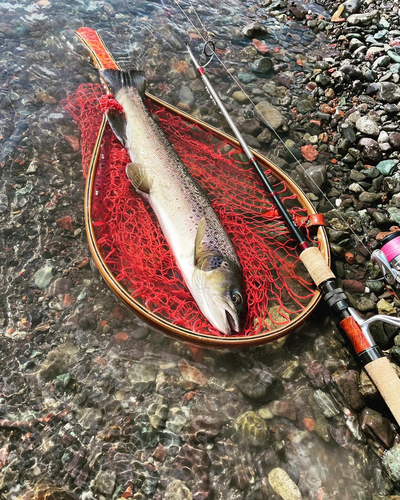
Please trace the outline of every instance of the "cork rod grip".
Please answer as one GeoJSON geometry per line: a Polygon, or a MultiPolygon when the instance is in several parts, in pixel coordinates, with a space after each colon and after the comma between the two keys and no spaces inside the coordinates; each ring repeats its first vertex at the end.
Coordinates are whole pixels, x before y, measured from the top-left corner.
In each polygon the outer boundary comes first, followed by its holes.
{"type": "Polygon", "coordinates": [[[391,364],[386,357],[381,357],[369,363],[364,367],[373,382],[382,396],[395,419],[398,425],[400,425],[400,380],[391,364]]]}
{"type": "Polygon", "coordinates": [[[309,247],[300,254],[300,258],[310,275],[316,285],[319,286],[323,282],[329,279],[335,279],[335,276],[326,262],[320,250],[316,247],[309,247]]]}

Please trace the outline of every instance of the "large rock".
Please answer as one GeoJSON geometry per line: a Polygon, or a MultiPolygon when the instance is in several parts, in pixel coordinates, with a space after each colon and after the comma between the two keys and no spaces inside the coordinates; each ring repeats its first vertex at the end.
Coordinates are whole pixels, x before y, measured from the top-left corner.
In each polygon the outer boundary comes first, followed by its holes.
{"type": "Polygon", "coordinates": [[[379,15],[379,11],[377,10],[373,10],[371,11],[366,13],[356,14],[351,14],[347,19],[347,23],[350,25],[367,25],[371,24],[372,20],[379,15]]]}
{"type": "Polygon", "coordinates": [[[165,493],[165,500],[192,500],[193,497],[191,492],[184,482],[178,479],[175,479],[170,482],[167,487],[165,493]]]}
{"type": "Polygon", "coordinates": [[[303,167],[297,166],[296,169],[299,173],[305,185],[309,188],[311,192],[315,194],[319,193],[323,189],[326,182],[327,177],[327,173],[325,165],[313,165],[309,163],[304,163],[303,167]]]}
{"type": "Polygon", "coordinates": [[[275,468],[269,472],[268,476],[268,480],[273,490],[284,500],[301,500],[302,498],[301,492],[296,484],[284,470],[280,468],[275,468]]]}
{"type": "Polygon", "coordinates": [[[234,423],[235,430],[239,439],[247,443],[252,446],[265,446],[270,434],[269,428],[264,420],[253,411],[248,411],[238,417],[234,423]]]}
{"type": "Polygon", "coordinates": [[[273,65],[273,61],[270,58],[266,57],[262,57],[264,58],[257,59],[252,65],[252,71],[256,73],[265,74],[271,69],[273,65]]]}
{"type": "Polygon", "coordinates": [[[378,84],[379,88],[377,95],[377,99],[384,102],[389,103],[397,103],[400,99],[400,86],[394,83],[390,82],[383,82],[378,84]]]}
{"type": "Polygon", "coordinates": [[[263,35],[267,33],[268,32],[266,27],[262,26],[260,22],[257,21],[252,23],[245,26],[242,30],[242,34],[247,37],[252,38],[256,35],[263,35]]]}
{"type": "Polygon", "coordinates": [[[364,134],[376,137],[377,136],[379,135],[379,128],[376,122],[367,116],[362,116],[357,120],[356,125],[357,130],[364,134]]]}
{"type": "Polygon", "coordinates": [[[274,129],[277,129],[286,124],[286,119],[280,112],[276,107],[272,106],[268,101],[262,101],[256,105],[257,111],[262,115],[267,122],[270,127],[274,129]]]}

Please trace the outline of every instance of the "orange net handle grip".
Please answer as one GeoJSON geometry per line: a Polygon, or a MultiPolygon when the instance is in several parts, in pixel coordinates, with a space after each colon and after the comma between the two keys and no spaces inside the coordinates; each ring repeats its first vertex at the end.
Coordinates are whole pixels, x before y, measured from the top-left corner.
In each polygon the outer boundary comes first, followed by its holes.
{"type": "Polygon", "coordinates": [[[99,70],[104,69],[120,69],[118,65],[108,50],[100,36],[94,29],[85,27],[81,27],[76,31],[76,35],[79,39],[86,47],[90,54],[94,64],[99,70]]]}

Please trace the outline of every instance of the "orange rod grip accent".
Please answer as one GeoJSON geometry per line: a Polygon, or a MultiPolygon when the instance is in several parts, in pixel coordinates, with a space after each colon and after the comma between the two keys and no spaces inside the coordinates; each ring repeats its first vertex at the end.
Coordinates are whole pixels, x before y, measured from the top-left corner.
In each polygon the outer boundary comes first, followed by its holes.
{"type": "Polygon", "coordinates": [[[364,335],[360,327],[353,317],[349,316],[341,321],[340,325],[347,335],[351,342],[357,354],[372,346],[367,340],[364,335]]]}
{"type": "Polygon", "coordinates": [[[111,55],[108,51],[104,43],[96,31],[92,28],[82,27],[77,30],[76,34],[87,47],[90,52],[96,66],[100,69],[119,69],[117,64],[111,55]]]}

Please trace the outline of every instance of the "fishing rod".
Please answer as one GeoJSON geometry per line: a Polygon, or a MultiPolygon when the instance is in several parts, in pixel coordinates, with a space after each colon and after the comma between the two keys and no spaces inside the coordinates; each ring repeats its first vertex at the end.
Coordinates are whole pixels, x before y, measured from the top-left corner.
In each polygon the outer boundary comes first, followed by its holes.
{"type": "MultiPolygon", "coordinates": [[[[374,340],[369,330],[370,325],[374,322],[380,321],[400,327],[400,319],[378,314],[365,320],[350,306],[348,299],[342,288],[339,287],[334,274],[326,262],[318,247],[310,246],[293,220],[290,214],[275,191],[245,140],[232,119],[211,83],[206,74],[205,67],[200,65],[191,50],[189,41],[186,45],[190,57],[206,88],[221,111],[251,164],[259,176],[265,188],[299,245],[300,253],[299,257],[316,285],[320,290],[326,302],[339,318],[341,327],[351,342],[361,364],[381,394],[398,425],[400,425],[400,380],[388,359],[374,340]]],[[[208,40],[205,44],[203,52],[209,60],[215,52],[212,41],[208,40]]],[[[397,242],[400,246],[400,234],[397,242]]]]}

